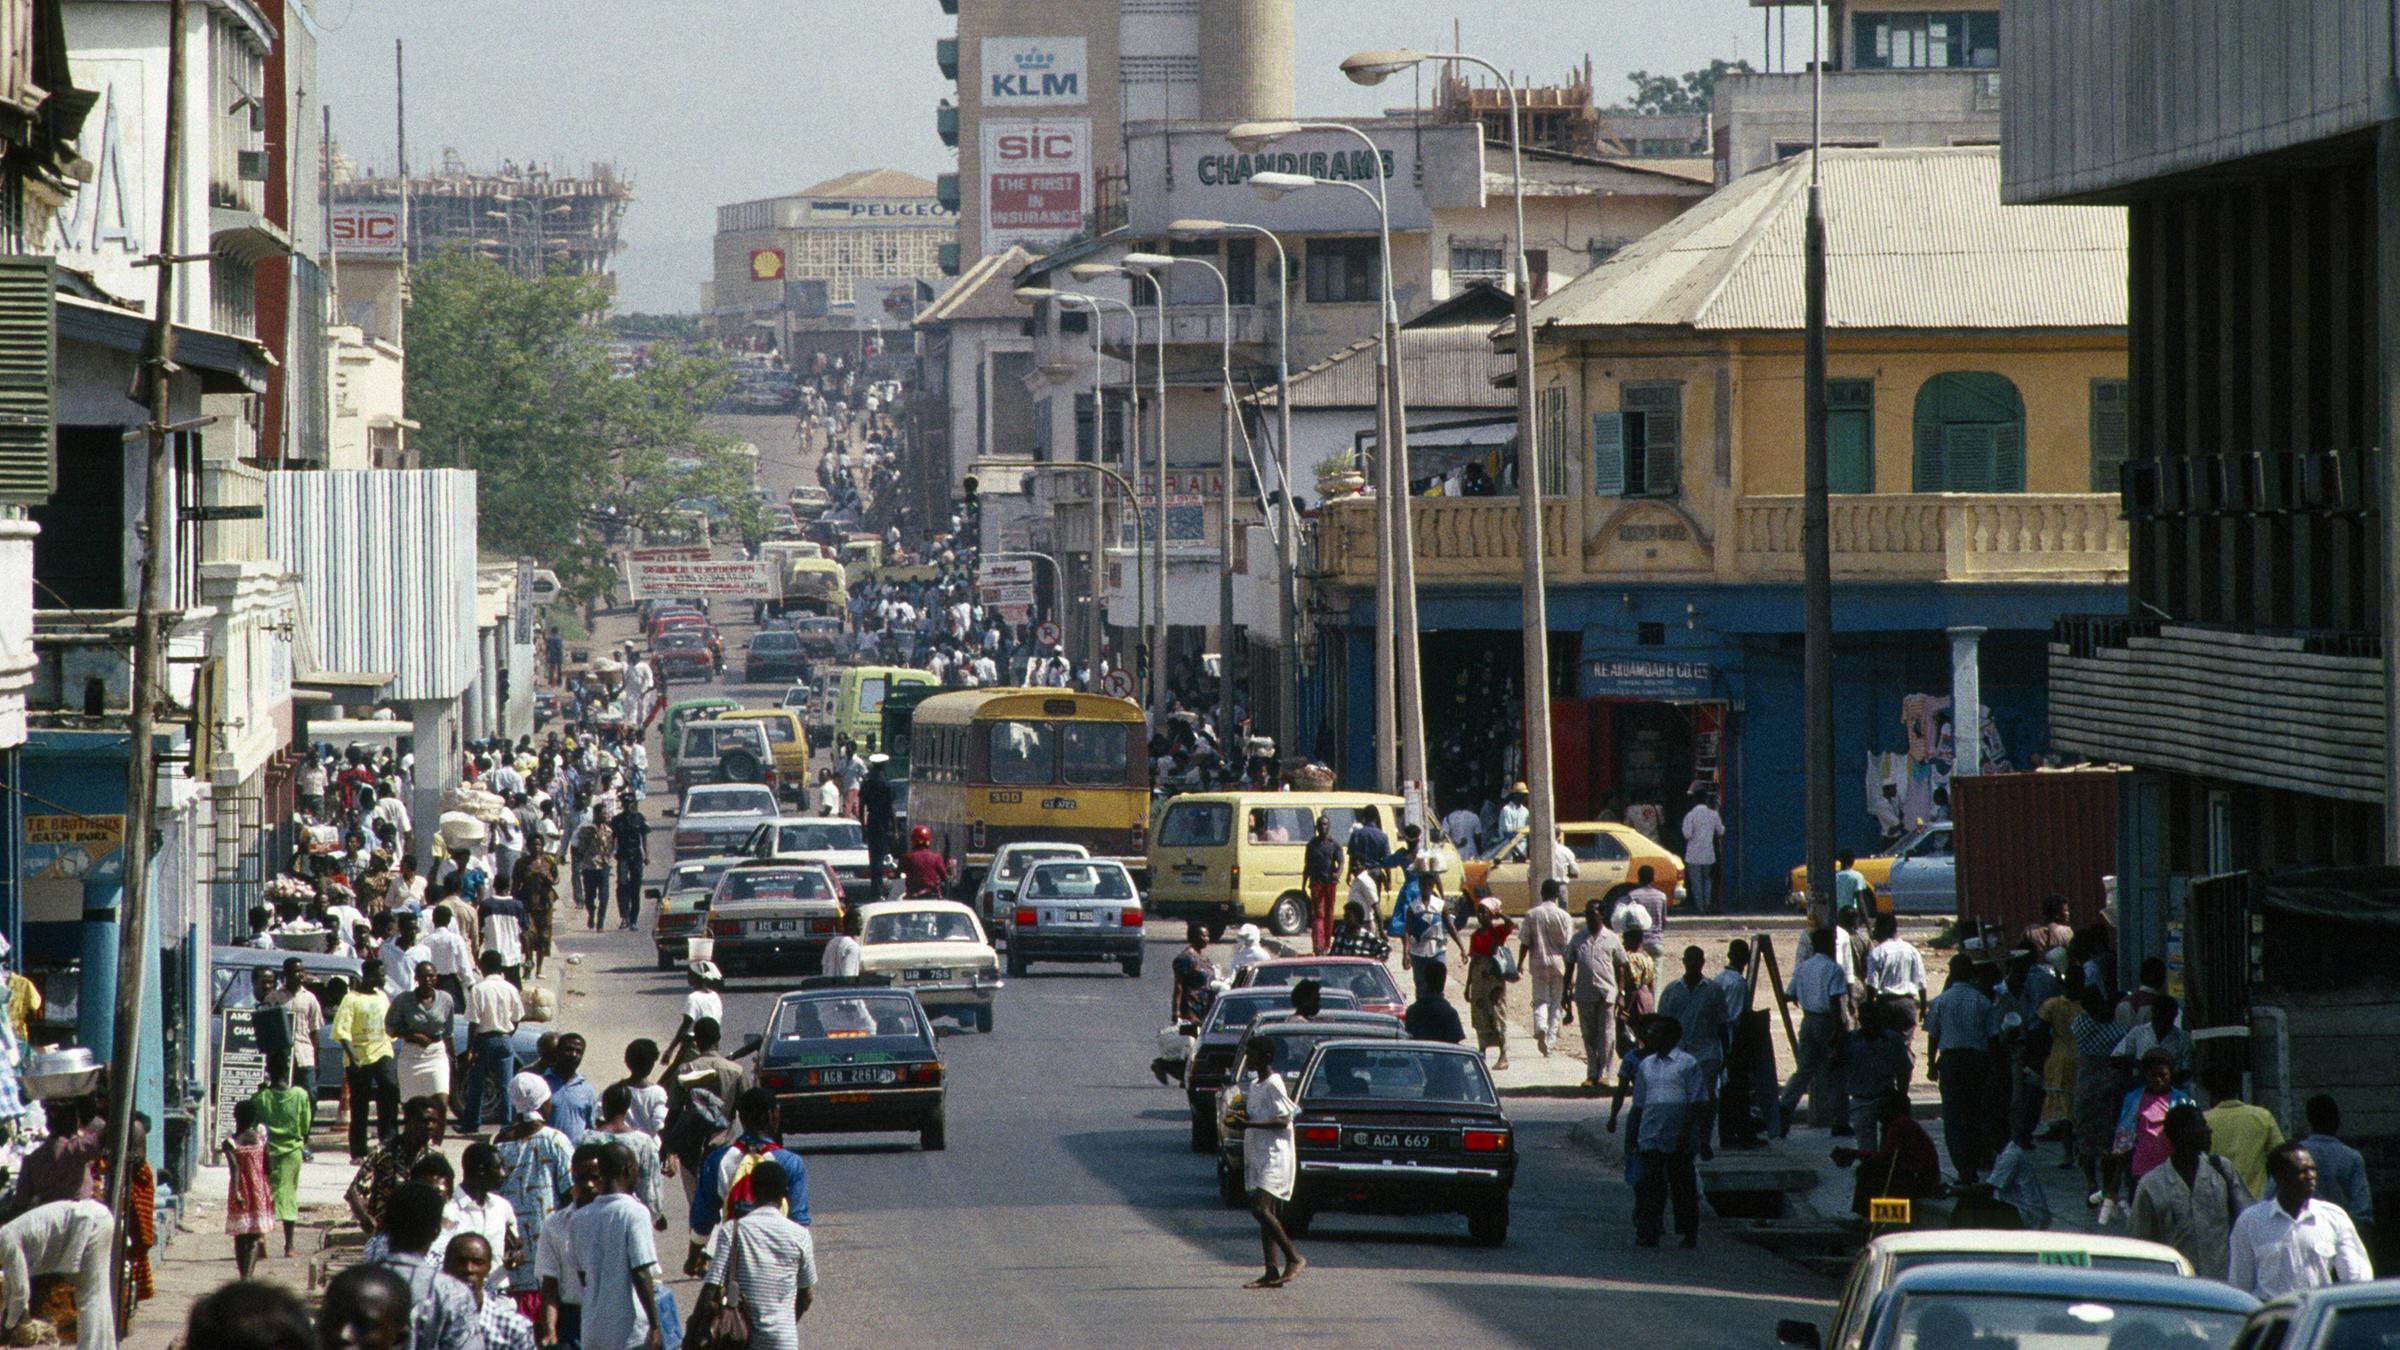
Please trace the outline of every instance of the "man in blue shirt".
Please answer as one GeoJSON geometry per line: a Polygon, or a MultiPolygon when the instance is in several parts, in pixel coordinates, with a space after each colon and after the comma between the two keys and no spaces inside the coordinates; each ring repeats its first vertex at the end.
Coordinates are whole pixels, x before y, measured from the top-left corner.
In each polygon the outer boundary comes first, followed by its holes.
{"type": "Polygon", "coordinates": [[[549,1123],[572,1140],[579,1140],[598,1117],[598,1093],[579,1070],[587,1049],[585,1038],[579,1033],[568,1032],[558,1037],[543,1073],[553,1092],[545,1109],[549,1123]]]}
{"type": "Polygon", "coordinates": [[[771,1162],[780,1165],[789,1178],[787,1211],[791,1220],[805,1226],[811,1223],[804,1159],[781,1145],[777,1127],[778,1107],[774,1095],[766,1089],[753,1086],[742,1093],[735,1107],[740,1132],[733,1141],[710,1150],[694,1177],[693,1196],[688,1218],[692,1244],[685,1268],[696,1275],[707,1263],[710,1236],[720,1221],[741,1216],[728,1211],[727,1197],[734,1189],[745,1157],[756,1157],[753,1167],[771,1162]]]}

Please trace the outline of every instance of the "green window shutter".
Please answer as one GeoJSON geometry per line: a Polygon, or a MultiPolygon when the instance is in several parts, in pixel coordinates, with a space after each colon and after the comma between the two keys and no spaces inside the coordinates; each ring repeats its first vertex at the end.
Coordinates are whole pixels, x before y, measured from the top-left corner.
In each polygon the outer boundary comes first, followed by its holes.
{"type": "Polygon", "coordinates": [[[1994,490],[1995,435],[1992,428],[1984,424],[1962,424],[1943,427],[1944,457],[1948,481],[1947,492],[1988,492],[1994,490]]]}
{"type": "Polygon", "coordinates": [[[1597,413],[1592,416],[1592,490],[1595,495],[1620,496],[1625,494],[1625,415],[1620,413],[1597,413]]]}
{"type": "Polygon", "coordinates": [[[1991,443],[1988,491],[2018,493],[2025,492],[2025,433],[2022,421],[2013,421],[1996,425],[1990,429],[1991,443]]]}
{"type": "Polygon", "coordinates": [[[1875,485],[1872,409],[1873,405],[1873,382],[1869,380],[1833,380],[1826,383],[1828,465],[1829,490],[1836,493],[1873,493],[1875,485]]]}
{"type": "Polygon", "coordinates": [[[1912,480],[1912,491],[1919,493],[1938,493],[1952,490],[1946,459],[1946,441],[1943,427],[1938,421],[1927,419],[1921,413],[1915,423],[1912,480]]]}
{"type": "Polygon", "coordinates": [[[1627,435],[1629,451],[1625,476],[1627,493],[1635,495],[1672,496],[1679,491],[1681,405],[1683,389],[1679,382],[1625,384],[1620,397],[1628,419],[1627,435]],[[1631,421],[1638,416],[1638,428],[1631,421]]]}
{"type": "Polygon", "coordinates": [[[0,503],[37,505],[48,501],[56,486],[55,421],[56,365],[55,263],[48,258],[0,256],[0,503]]]}
{"type": "Polygon", "coordinates": [[[2121,491],[2122,467],[2129,453],[2130,429],[2130,398],[2129,381],[2121,379],[2096,379],[2091,382],[2091,475],[2090,488],[2092,492],[2115,494],[2121,491]]]}

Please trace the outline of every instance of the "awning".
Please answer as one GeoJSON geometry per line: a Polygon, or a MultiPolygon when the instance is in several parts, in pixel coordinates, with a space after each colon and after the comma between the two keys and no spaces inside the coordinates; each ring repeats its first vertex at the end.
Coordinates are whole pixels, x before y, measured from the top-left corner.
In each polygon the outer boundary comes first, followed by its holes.
{"type": "MultiPolygon", "coordinates": [[[[263,393],[271,358],[263,346],[254,341],[206,329],[179,325],[175,326],[176,365],[199,376],[203,392],[213,394],[263,393]]],[[[59,339],[139,355],[144,349],[151,323],[142,314],[60,293],[57,306],[59,339]]]]}

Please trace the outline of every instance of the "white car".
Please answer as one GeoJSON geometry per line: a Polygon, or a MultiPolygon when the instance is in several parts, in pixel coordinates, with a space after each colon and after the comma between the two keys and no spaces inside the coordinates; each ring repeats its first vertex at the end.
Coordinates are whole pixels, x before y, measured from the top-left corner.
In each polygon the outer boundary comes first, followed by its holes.
{"type": "Polygon", "coordinates": [[[810,816],[806,817],[782,817],[757,826],[736,851],[748,857],[781,861],[804,860],[824,862],[834,873],[842,886],[845,902],[855,905],[878,897],[868,895],[869,855],[862,824],[843,817],[810,816]]]}
{"type": "Polygon", "coordinates": [[[1089,850],[1084,845],[1052,842],[1014,841],[1001,844],[984,873],[973,901],[973,907],[988,929],[995,934],[1003,934],[1008,913],[1025,872],[1036,862],[1051,859],[1080,859],[1090,857],[1089,850]]]}
{"type": "Polygon", "coordinates": [[[959,902],[931,899],[906,899],[868,903],[858,908],[861,975],[882,976],[914,993],[930,1016],[949,1015],[975,1030],[988,1033],[993,1028],[995,995],[1002,987],[998,957],[972,910],[959,902]]]}
{"type": "Polygon", "coordinates": [[[774,819],[781,808],[772,788],[750,782],[696,785],[687,791],[677,813],[678,818],[672,837],[675,858],[679,861],[692,857],[732,852],[765,821],[774,819]]]}
{"type": "Polygon", "coordinates": [[[1778,1342],[1816,1350],[1860,1350],[1878,1297],[1904,1272],[1929,1265],[1958,1262],[2072,1266],[2086,1269],[2191,1276],[2194,1269],[2175,1249],[2157,1243],[2116,1235],[2067,1232],[1960,1229],[1934,1229],[1885,1234],[1870,1241],[1854,1260],[1835,1311],[1829,1337],[1812,1321],[1789,1319],[1777,1323],[1778,1342]]]}

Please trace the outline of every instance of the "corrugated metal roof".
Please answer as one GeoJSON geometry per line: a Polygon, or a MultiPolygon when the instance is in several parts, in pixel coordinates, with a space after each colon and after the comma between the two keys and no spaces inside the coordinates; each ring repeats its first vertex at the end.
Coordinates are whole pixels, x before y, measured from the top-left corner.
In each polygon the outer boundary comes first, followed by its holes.
{"type": "Polygon", "coordinates": [[[320,669],[394,673],[392,697],[399,700],[447,700],[466,690],[477,669],[477,474],[454,469],[411,471],[275,472],[267,475],[266,530],[270,555],[299,575],[320,669]]]}
{"type": "Polygon", "coordinates": [[[795,195],[805,197],[869,196],[874,197],[933,197],[937,190],[934,182],[897,169],[876,168],[856,171],[825,180],[805,188],[795,195]]]}
{"type": "Polygon", "coordinates": [[[927,327],[959,319],[1029,317],[1030,311],[1013,296],[1015,273],[1033,259],[1031,254],[1020,246],[1012,246],[1006,252],[982,256],[916,317],[915,327],[927,327]]]}
{"type": "MultiPolygon", "coordinates": [[[[1996,147],[1825,151],[1822,164],[1829,238],[1829,326],[1854,329],[2120,328],[2127,322],[2125,212],[2111,207],[2005,207],[1999,199],[2000,155],[1996,147]]],[[[1536,327],[1663,326],[1722,331],[1799,329],[1805,320],[1802,281],[1808,163],[1801,155],[1745,176],[1534,306],[1536,327]]]]}
{"type": "MultiPolygon", "coordinates": [[[[1493,350],[1486,323],[1403,330],[1401,339],[1407,404],[1412,411],[1431,408],[1508,409],[1515,407],[1514,392],[1494,386],[1495,377],[1513,367],[1513,356],[1493,350]]],[[[1378,373],[1375,357],[1377,339],[1356,341],[1291,376],[1293,408],[1366,408],[1375,405],[1378,373]]],[[[1261,407],[1276,407],[1276,391],[1270,386],[1254,397],[1261,407]]]]}

